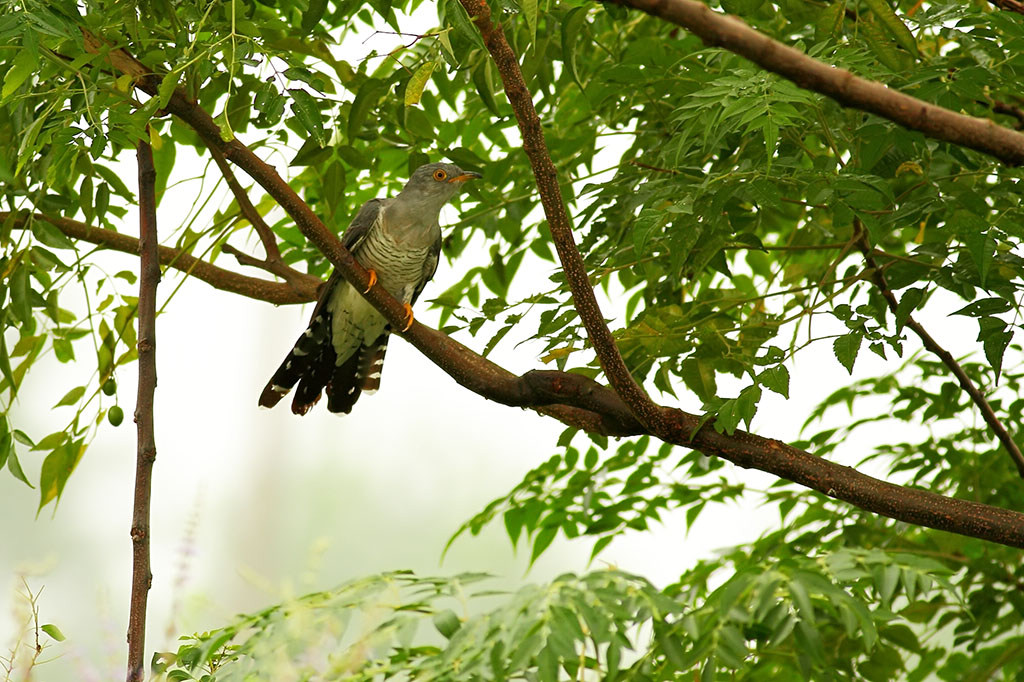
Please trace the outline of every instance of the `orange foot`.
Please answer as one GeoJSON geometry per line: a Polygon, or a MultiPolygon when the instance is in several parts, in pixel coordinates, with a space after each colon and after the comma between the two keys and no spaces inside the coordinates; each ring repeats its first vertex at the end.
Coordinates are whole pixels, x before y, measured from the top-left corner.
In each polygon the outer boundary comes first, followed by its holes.
{"type": "Polygon", "coordinates": [[[413,311],[411,305],[406,302],[403,306],[405,310],[406,316],[406,324],[402,331],[402,332],[406,332],[411,328],[414,318],[413,311]]]}
{"type": "Polygon", "coordinates": [[[375,285],[378,279],[376,272],[372,269],[367,269],[368,273],[369,281],[366,288],[363,292],[363,294],[368,293],[370,289],[375,285]]]}

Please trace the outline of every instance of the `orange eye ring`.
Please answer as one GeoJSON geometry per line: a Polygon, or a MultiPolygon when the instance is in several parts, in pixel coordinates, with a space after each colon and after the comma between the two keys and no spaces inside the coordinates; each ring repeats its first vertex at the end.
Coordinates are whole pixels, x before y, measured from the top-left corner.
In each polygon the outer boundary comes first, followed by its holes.
{"type": "Polygon", "coordinates": [[[437,181],[443,181],[447,178],[447,174],[444,170],[438,169],[433,174],[433,178],[437,181]]]}

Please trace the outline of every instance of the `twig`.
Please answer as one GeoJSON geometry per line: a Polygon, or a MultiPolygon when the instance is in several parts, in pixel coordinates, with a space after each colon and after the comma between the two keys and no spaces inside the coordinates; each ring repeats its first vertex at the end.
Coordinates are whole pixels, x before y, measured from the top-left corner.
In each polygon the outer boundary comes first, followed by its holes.
{"type": "MultiPolygon", "coordinates": [[[[937,356],[957,379],[961,387],[970,397],[980,411],[983,418],[1007,452],[1016,466],[1021,477],[1024,478],[1024,455],[1002,424],[984,395],[974,384],[964,370],[952,355],[935,341],[931,336],[912,316],[908,316],[906,324],[921,340],[924,347],[937,356]]],[[[859,221],[855,219],[855,225],[857,244],[863,255],[872,280],[887,303],[889,308],[895,316],[898,306],[897,298],[889,288],[883,272],[874,259],[868,236],[859,221]]]]}
{"type": "MultiPolygon", "coordinates": [[[[725,459],[742,467],[759,469],[848,502],[859,508],[909,523],[974,537],[1009,546],[1024,548],[1024,514],[998,507],[940,495],[921,489],[888,483],[774,440],[739,430],[723,435],[711,428],[699,428],[702,418],[676,409],[658,407],[676,437],[666,441],[725,459]]],[[[518,377],[440,332],[415,321],[408,331],[400,334],[462,386],[486,398],[507,405],[529,407],[573,427],[599,434],[622,436],[648,433],[616,393],[579,374],[557,372],[531,378],[531,373],[518,377]]],[[[365,291],[369,275],[275,171],[238,140],[222,141],[215,121],[179,88],[168,101],[168,110],[192,128],[207,145],[222,147],[226,157],[245,171],[275,198],[305,235],[351,283],[365,291]]],[[[86,31],[85,46],[94,51],[107,50],[106,57],[113,68],[133,76],[138,87],[155,96],[162,80],[121,49],[110,49],[86,31]]],[[[365,297],[396,329],[404,319],[405,309],[381,287],[372,287],[365,297]]]]}
{"type": "Polygon", "coordinates": [[[222,153],[216,149],[211,149],[211,154],[222,175],[235,198],[243,215],[250,223],[257,232],[264,247],[267,262],[281,262],[281,256],[275,235],[251,202],[245,190],[241,186],[222,153]]]}
{"type": "Polygon", "coordinates": [[[156,338],[155,324],[156,308],[156,290],[160,277],[156,216],[155,175],[151,146],[141,139],[137,144],[140,220],[140,238],[139,242],[140,264],[138,313],[138,361],[139,373],[137,403],[135,413],[138,441],[132,526],[133,558],[132,585],[129,617],[127,682],[143,682],[145,667],[145,633],[148,592],[152,582],[150,559],[150,512],[153,466],[156,456],[153,406],[157,379],[155,358],[156,338]]]}
{"type": "MultiPolygon", "coordinates": [[[[881,116],[909,129],[919,131],[928,136],[991,155],[1009,166],[1024,165],[1024,135],[986,119],[963,115],[891,89],[880,83],[855,76],[850,72],[821,62],[758,32],[736,17],[715,12],[706,5],[694,0],[614,0],[620,4],[630,6],[691,31],[708,44],[728,49],[793,82],[800,87],[826,95],[843,105],[881,116]]],[[[992,0],[1006,9],[1024,8],[1022,0],[992,0]]]]}
{"type": "MultiPolygon", "coordinates": [[[[318,287],[324,282],[314,275],[299,273],[290,283],[279,283],[246,276],[213,265],[180,250],[165,246],[159,246],[160,264],[176,269],[205,282],[218,289],[275,304],[286,304],[301,303],[316,300],[318,287]]],[[[56,227],[68,237],[126,253],[135,254],[139,253],[139,240],[129,236],[69,219],[50,216],[38,213],[30,214],[26,212],[13,217],[15,228],[25,228],[29,218],[44,221],[56,227]]],[[[0,223],[5,222],[11,214],[7,212],[0,212],[0,223]]]]}
{"type": "Polygon", "coordinates": [[[517,58],[507,41],[500,25],[492,23],[490,9],[485,0],[459,0],[477,27],[502,79],[505,91],[516,117],[521,134],[523,148],[533,170],[545,215],[577,312],[587,331],[590,342],[610,383],[640,422],[658,436],[667,439],[671,438],[661,411],[634,379],[625,364],[598,304],[584,264],[575,242],[559,186],[557,172],[547,147],[540,121],[522,75],[517,58]]]}

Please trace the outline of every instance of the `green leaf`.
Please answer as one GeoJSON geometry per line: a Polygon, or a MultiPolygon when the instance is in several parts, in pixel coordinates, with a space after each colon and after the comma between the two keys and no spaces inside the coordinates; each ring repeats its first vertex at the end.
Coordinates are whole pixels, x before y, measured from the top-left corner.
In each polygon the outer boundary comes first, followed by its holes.
{"type": "Polygon", "coordinates": [[[324,14],[327,7],[327,0],[310,0],[307,8],[303,13],[300,27],[303,34],[308,34],[314,30],[319,24],[324,14]]]}
{"type": "Polygon", "coordinates": [[[687,387],[695,393],[702,401],[706,403],[713,399],[717,393],[717,386],[714,368],[711,363],[700,358],[688,358],[680,364],[680,375],[687,387]]]}
{"type": "Polygon", "coordinates": [[[312,137],[320,147],[325,147],[327,140],[323,125],[323,117],[316,99],[303,89],[289,89],[288,92],[292,100],[292,110],[301,125],[312,137]]]}
{"type": "Polygon", "coordinates": [[[912,288],[906,290],[899,301],[895,312],[896,330],[898,333],[904,327],[913,311],[916,309],[924,297],[925,290],[920,288],[912,288]]]}
{"type": "Polygon", "coordinates": [[[431,74],[438,63],[434,61],[428,61],[421,64],[410,79],[405,91],[404,102],[406,107],[412,106],[418,104],[420,100],[425,87],[430,78],[431,74]]]}
{"type": "Polygon", "coordinates": [[[158,91],[158,109],[162,110],[166,108],[170,100],[174,93],[181,76],[181,71],[173,70],[163,76],[158,91]]]}
{"type": "Polygon", "coordinates": [[[432,620],[439,633],[447,639],[450,639],[458,631],[462,624],[457,615],[451,609],[446,609],[434,614],[432,620]]]}
{"type": "Polygon", "coordinates": [[[9,450],[7,462],[8,469],[15,478],[21,481],[30,488],[35,488],[27,479],[22,469],[15,450],[13,448],[9,450]]]}
{"type": "Polygon", "coordinates": [[[546,526],[541,528],[534,539],[530,561],[531,566],[551,544],[557,534],[558,526],[546,526]]]}
{"type": "Polygon", "coordinates": [[[524,14],[530,34],[530,43],[536,42],[538,15],[538,0],[519,0],[524,14]]]}
{"type": "Polygon", "coordinates": [[[864,0],[866,4],[882,24],[885,29],[896,41],[903,48],[915,56],[919,56],[918,48],[913,35],[903,22],[896,14],[886,0],[864,0]]]}
{"type": "Polygon", "coordinates": [[[833,346],[834,353],[837,359],[847,370],[852,375],[853,368],[863,337],[860,333],[852,332],[835,339],[833,346]]]}
{"type": "Polygon", "coordinates": [[[577,67],[576,57],[580,33],[583,29],[589,7],[581,6],[572,9],[568,12],[562,22],[561,31],[562,53],[563,62],[573,80],[582,90],[583,86],[580,80],[577,67]]]}
{"type": "Polygon", "coordinates": [[[779,365],[767,369],[758,375],[758,380],[760,384],[786,398],[789,399],[789,389],[790,377],[788,369],[783,365],[779,365]]]}
{"type": "Polygon", "coordinates": [[[39,627],[42,631],[56,641],[60,642],[65,640],[65,636],[57,626],[53,624],[45,624],[39,627]]]}
{"type": "Polygon", "coordinates": [[[86,390],[86,386],[79,386],[68,391],[62,399],[58,403],[54,405],[55,409],[57,407],[76,404],[84,395],[86,390]]]}
{"type": "Polygon", "coordinates": [[[22,49],[17,51],[11,67],[6,73],[0,95],[0,103],[6,100],[38,69],[38,54],[31,50],[22,49]]]}
{"type": "MultiPolygon", "coordinates": [[[[369,78],[361,86],[352,103],[348,121],[347,130],[348,139],[350,143],[355,140],[362,128],[363,124],[372,108],[376,106],[388,86],[384,82],[374,78],[369,78]]],[[[457,5],[459,3],[448,3],[457,5]]]]}

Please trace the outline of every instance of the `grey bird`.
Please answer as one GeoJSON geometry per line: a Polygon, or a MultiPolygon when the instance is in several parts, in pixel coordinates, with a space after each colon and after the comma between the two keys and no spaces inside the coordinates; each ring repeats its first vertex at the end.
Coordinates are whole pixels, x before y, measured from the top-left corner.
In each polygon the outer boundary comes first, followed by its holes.
{"type": "MultiPolygon", "coordinates": [[[[308,326],[262,392],[258,405],[271,408],[298,384],[291,406],[293,414],[305,415],[326,391],[328,411],[349,414],[361,393],[372,393],[379,388],[382,366],[391,329],[388,323],[336,269],[322,289],[308,326]]],[[[464,171],[454,164],[432,163],[417,168],[401,192],[393,198],[370,200],[363,205],[342,236],[342,242],[364,268],[370,271],[370,286],[380,285],[406,307],[406,332],[413,320],[412,306],[436,270],[442,243],[438,219],[441,208],[458,193],[465,181],[482,177],[479,173],[464,171]]]]}

